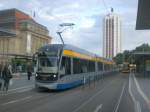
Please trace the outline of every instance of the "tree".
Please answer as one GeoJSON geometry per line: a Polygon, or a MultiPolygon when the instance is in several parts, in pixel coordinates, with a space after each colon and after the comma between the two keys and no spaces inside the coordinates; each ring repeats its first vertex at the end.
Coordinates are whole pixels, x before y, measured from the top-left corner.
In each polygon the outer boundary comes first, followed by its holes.
{"type": "Polygon", "coordinates": [[[126,49],[123,53],[123,59],[124,57],[123,61],[125,62],[129,62],[129,60],[131,56],[131,51],[127,50],[126,49]]]}
{"type": "Polygon", "coordinates": [[[123,53],[120,53],[116,55],[117,56],[113,58],[115,59],[113,59],[116,63],[117,64],[122,64],[123,60],[123,53]]]}
{"type": "Polygon", "coordinates": [[[146,43],[142,44],[141,46],[136,47],[136,49],[132,51],[137,52],[150,52],[150,48],[149,44],[144,44],[146,43]]]}

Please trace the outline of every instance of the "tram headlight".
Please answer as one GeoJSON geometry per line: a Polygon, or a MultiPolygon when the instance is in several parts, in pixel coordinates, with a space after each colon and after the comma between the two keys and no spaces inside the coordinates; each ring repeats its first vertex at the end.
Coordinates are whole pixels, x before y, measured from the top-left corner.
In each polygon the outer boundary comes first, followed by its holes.
{"type": "Polygon", "coordinates": [[[36,77],[39,75],[36,73],[35,76],[36,77]]]}
{"type": "Polygon", "coordinates": [[[56,78],[56,75],[54,73],[53,77],[56,78]]]}

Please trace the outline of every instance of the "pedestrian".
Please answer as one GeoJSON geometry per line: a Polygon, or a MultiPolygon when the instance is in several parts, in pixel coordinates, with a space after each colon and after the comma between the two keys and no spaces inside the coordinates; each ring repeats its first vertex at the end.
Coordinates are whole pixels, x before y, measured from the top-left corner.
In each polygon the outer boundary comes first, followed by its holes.
{"type": "Polygon", "coordinates": [[[27,67],[27,75],[29,81],[30,79],[30,78],[32,75],[32,68],[31,64],[28,64],[27,67]]]}
{"type": "Polygon", "coordinates": [[[12,66],[9,62],[8,69],[9,73],[10,71],[10,75],[14,74],[13,73],[12,70],[12,66]]]}
{"type": "Polygon", "coordinates": [[[8,72],[10,76],[10,80],[9,84],[12,85],[12,79],[13,75],[11,62],[10,64],[9,62],[8,68],[8,72]]]}
{"type": "Polygon", "coordinates": [[[12,78],[12,74],[10,70],[9,65],[6,63],[4,66],[2,73],[4,80],[4,85],[3,92],[5,89],[6,93],[8,90],[10,79],[12,78]]]}
{"type": "Polygon", "coordinates": [[[3,89],[4,85],[4,79],[2,75],[2,68],[3,66],[1,62],[0,65],[0,91],[3,89]]]}

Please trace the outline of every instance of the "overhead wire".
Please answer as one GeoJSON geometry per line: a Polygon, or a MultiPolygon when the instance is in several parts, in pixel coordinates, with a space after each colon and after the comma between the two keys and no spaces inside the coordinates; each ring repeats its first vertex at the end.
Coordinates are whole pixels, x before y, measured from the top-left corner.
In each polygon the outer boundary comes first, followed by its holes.
{"type": "Polygon", "coordinates": [[[106,3],[105,0],[102,0],[104,6],[106,10],[106,12],[110,13],[108,12],[110,12],[106,3]]]}

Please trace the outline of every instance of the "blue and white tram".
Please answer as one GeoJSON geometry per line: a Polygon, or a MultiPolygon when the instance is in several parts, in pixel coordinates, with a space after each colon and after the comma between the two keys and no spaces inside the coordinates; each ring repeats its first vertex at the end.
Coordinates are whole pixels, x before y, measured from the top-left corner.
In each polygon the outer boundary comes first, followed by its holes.
{"type": "Polygon", "coordinates": [[[71,88],[82,84],[87,82],[85,81],[89,79],[89,76],[92,80],[93,79],[95,75],[100,75],[104,73],[112,72],[113,70],[113,65],[114,65],[113,61],[109,60],[99,57],[96,55],[79,48],[70,45],[64,44],[66,45],[58,44],[49,44],[51,45],[46,45],[39,49],[39,50],[36,54],[36,70],[35,87],[38,88],[46,88],[56,90],[61,90],[71,88]]]}

